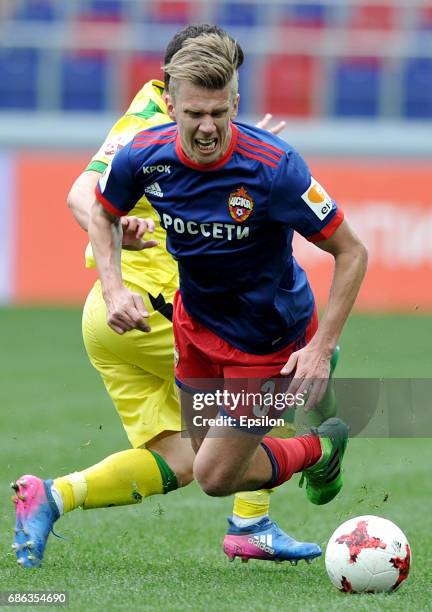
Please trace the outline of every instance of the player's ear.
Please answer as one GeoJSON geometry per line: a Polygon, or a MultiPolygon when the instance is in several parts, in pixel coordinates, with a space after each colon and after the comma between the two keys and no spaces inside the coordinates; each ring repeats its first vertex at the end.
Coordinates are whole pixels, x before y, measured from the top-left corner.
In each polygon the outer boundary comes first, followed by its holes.
{"type": "Polygon", "coordinates": [[[168,116],[174,121],[176,121],[175,111],[174,106],[172,100],[172,98],[169,93],[164,93],[163,95],[163,99],[166,105],[167,111],[168,116]]]}
{"type": "Polygon", "coordinates": [[[231,119],[233,119],[237,116],[238,112],[238,108],[240,99],[240,95],[237,93],[233,103],[233,105],[231,113],[231,119]]]}

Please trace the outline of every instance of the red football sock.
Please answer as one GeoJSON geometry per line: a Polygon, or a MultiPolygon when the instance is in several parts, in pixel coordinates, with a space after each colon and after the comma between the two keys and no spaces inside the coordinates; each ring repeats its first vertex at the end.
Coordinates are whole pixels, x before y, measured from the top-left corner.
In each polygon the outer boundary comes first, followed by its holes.
{"type": "Polygon", "coordinates": [[[271,482],[266,484],[266,488],[276,487],[282,484],[291,478],[294,473],[300,472],[318,462],[322,455],[322,451],[320,441],[318,435],[308,434],[308,435],[287,439],[268,437],[263,438],[262,444],[268,455],[273,467],[273,476],[271,482]]]}

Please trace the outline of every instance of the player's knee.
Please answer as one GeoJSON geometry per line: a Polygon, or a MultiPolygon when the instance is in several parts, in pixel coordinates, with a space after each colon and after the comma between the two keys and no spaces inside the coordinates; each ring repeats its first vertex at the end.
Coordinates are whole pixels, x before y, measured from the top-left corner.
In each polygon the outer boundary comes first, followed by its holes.
{"type": "Polygon", "coordinates": [[[231,484],[224,474],[202,465],[194,466],[194,476],[204,493],[213,497],[219,497],[228,495],[232,493],[232,489],[231,484]]]}
{"type": "Polygon", "coordinates": [[[223,481],[219,481],[215,479],[209,479],[207,480],[202,480],[198,482],[201,488],[206,495],[213,497],[221,497],[229,495],[231,492],[230,488],[226,486],[226,485],[223,481]]]}

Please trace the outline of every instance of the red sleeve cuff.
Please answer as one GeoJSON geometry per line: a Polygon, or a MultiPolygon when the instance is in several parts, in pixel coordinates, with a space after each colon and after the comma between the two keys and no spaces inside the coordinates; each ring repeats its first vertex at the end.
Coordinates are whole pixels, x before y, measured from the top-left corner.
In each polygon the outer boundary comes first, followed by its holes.
{"type": "Polygon", "coordinates": [[[341,224],[344,218],[344,214],[342,210],[338,208],[335,215],[332,219],[321,231],[317,233],[307,237],[307,240],[311,242],[317,242],[328,239],[334,234],[337,229],[341,224]]]}
{"type": "Polygon", "coordinates": [[[119,209],[114,206],[104,197],[100,191],[99,186],[97,183],[95,190],[95,194],[97,199],[107,211],[111,214],[115,216],[120,217],[125,215],[125,212],[119,209]]]}

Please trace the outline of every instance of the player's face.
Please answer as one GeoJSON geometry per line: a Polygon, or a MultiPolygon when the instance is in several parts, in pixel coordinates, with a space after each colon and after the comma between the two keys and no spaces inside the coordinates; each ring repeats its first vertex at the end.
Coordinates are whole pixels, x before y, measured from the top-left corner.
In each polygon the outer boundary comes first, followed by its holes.
{"type": "Polygon", "coordinates": [[[187,81],[180,81],[176,84],[175,97],[166,96],[167,110],[170,118],[177,122],[182,147],[185,154],[193,161],[200,164],[209,164],[216,161],[223,156],[229,146],[231,139],[231,129],[230,122],[237,114],[239,95],[233,95],[231,84],[220,90],[211,90],[197,86],[187,81]]]}

